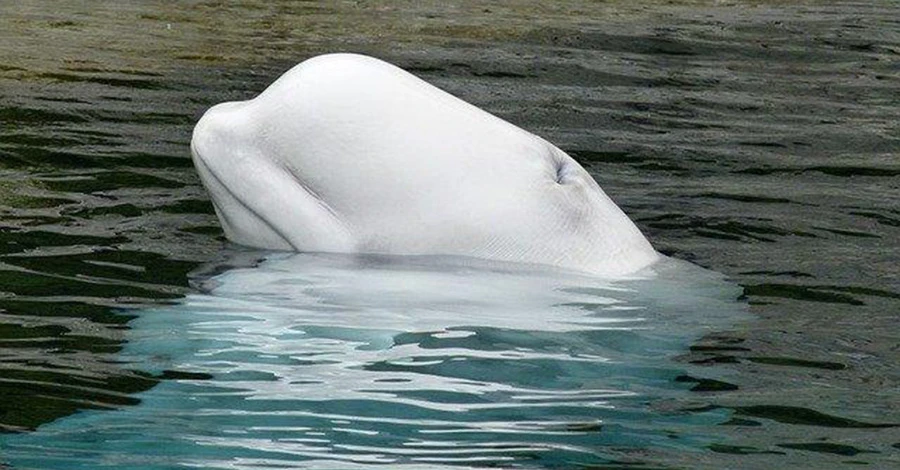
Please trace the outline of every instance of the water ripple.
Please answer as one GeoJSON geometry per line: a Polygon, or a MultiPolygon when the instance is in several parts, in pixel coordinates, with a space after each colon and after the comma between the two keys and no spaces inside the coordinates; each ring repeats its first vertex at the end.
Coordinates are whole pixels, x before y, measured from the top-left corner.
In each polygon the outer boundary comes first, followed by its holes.
{"type": "MultiPolygon", "coordinates": [[[[230,270],[199,283],[213,286],[209,294],[191,294],[175,306],[145,310],[134,321],[118,360],[137,366],[153,377],[171,377],[139,397],[141,403],[116,415],[89,412],[46,427],[61,465],[78,465],[82,429],[90,427],[104,449],[90,450],[105,455],[126,451],[129,459],[158,457],[140,450],[148,435],[164,440],[177,464],[247,468],[235,461],[305,462],[312,461],[438,465],[581,461],[604,463],[615,446],[694,446],[705,441],[690,426],[724,419],[718,411],[691,415],[654,413],[646,403],[685,393],[681,369],[667,360],[705,330],[732,322],[742,315],[736,289],[713,274],[671,259],[638,278],[614,283],[577,275],[467,259],[365,257],[329,255],[273,255],[258,266],[230,270]],[[678,442],[658,430],[661,425],[678,435],[678,442]]],[[[12,456],[29,453],[28,441],[44,430],[11,445],[12,456]]]]}

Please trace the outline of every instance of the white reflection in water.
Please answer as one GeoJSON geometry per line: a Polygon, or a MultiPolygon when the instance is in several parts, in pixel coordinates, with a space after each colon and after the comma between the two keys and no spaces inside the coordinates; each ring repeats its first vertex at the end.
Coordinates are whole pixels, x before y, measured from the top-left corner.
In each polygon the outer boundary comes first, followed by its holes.
{"type": "Polygon", "coordinates": [[[256,266],[232,269],[202,281],[205,293],[188,296],[179,304],[141,312],[132,324],[124,359],[149,372],[184,371],[142,395],[142,404],[115,412],[86,412],[43,427],[38,432],[10,439],[7,459],[25,469],[35,464],[35,448],[42,450],[41,468],[92,468],[127,465],[131,468],[164,468],[199,465],[208,468],[259,468],[303,462],[303,466],[347,468],[351,465],[446,465],[600,463],[609,458],[613,448],[695,447],[703,438],[692,436],[689,426],[722,419],[717,414],[669,414],[653,411],[650,402],[688,393],[675,379],[684,368],[671,360],[703,333],[726,328],[742,315],[738,288],[723,281],[719,275],[668,258],[630,279],[607,280],[545,268],[454,258],[398,258],[272,253],[256,266]]]}

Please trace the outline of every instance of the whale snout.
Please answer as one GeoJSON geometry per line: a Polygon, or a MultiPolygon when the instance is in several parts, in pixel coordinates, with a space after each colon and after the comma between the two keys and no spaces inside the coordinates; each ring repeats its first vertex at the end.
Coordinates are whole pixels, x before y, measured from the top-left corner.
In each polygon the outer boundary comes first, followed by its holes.
{"type": "Polygon", "coordinates": [[[242,121],[247,122],[240,111],[244,107],[246,102],[226,102],[215,105],[206,111],[194,127],[191,142],[191,152],[194,159],[199,159],[208,164],[214,159],[217,153],[225,150],[228,146],[228,142],[240,139],[242,121]]]}
{"type": "Polygon", "coordinates": [[[229,102],[219,104],[207,110],[195,126],[191,141],[191,156],[201,180],[209,195],[215,211],[227,238],[237,243],[254,247],[289,250],[295,249],[288,238],[266,219],[262,211],[255,209],[253,189],[239,174],[242,160],[252,165],[252,157],[246,150],[253,139],[246,138],[247,129],[242,126],[249,120],[241,111],[243,102],[229,102]]]}

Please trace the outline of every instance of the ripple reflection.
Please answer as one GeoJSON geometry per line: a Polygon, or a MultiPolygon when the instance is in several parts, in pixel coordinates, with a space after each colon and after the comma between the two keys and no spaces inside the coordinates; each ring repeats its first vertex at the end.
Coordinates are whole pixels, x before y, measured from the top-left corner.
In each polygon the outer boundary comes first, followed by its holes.
{"type": "Polygon", "coordinates": [[[113,413],[89,412],[53,423],[34,433],[13,438],[9,460],[26,468],[34,458],[33,441],[51,453],[43,468],[79,468],[130,465],[146,468],[199,465],[208,468],[259,468],[300,463],[313,467],[383,464],[410,466],[521,465],[562,466],[604,464],[628,449],[700,448],[708,441],[696,427],[724,421],[728,410],[659,412],[654,403],[688,394],[683,366],[670,361],[701,334],[730,325],[743,315],[743,305],[735,301],[741,291],[715,274],[672,259],[630,279],[611,281],[543,268],[456,258],[268,254],[261,263],[194,280],[206,293],[187,296],[180,304],[145,310],[132,322],[122,359],[165,381],[140,396],[142,404],[113,413]]]}

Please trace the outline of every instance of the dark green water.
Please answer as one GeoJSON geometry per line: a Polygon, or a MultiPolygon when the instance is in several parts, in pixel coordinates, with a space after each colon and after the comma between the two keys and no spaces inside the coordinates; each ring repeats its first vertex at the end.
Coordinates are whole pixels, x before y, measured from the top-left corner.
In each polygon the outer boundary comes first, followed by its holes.
{"type": "Polygon", "coordinates": [[[138,406],[138,393],[183,377],[121,364],[131,319],[147,308],[173,304],[193,291],[187,273],[218,258],[225,242],[190,162],[188,144],[193,123],[212,103],[252,97],[293,64],[320,52],[357,51],[387,59],[463,98],[556,143],[585,165],[661,251],[723,273],[742,286],[755,320],[699,339],[674,361],[701,371],[694,391],[653,406],[688,414],[723,410],[733,417],[707,430],[719,439],[699,451],[633,450],[619,457],[634,468],[742,468],[867,466],[886,469],[900,462],[900,335],[897,328],[900,303],[900,8],[893,2],[807,2],[784,6],[770,4],[617,6],[575,2],[558,5],[462,2],[438,7],[372,2],[326,6],[313,3],[244,1],[229,6],[216,2],[163,3],[2,2],[0,15],[0,428],[24,433],[82,410],[138,406]]]}

